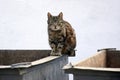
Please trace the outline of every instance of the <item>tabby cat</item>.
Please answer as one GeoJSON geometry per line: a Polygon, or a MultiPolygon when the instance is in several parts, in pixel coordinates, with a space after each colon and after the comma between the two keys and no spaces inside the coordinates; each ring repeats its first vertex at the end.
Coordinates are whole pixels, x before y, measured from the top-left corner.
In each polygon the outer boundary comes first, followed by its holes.
{"type": "Polygon", "coordinates": [[[64,54],[71,55],[69,56],[75,55],[74,49],[76,46],[76,36],[74,30],[68,22],[63,20],[63,15],[62,11],[58,16],[52,16],[48,11],[48,22],[47,20],[48,24],[48,29],[49,43],[50,47],[52,48],[51,53],[52,56],[60,56],[64,54]]]}

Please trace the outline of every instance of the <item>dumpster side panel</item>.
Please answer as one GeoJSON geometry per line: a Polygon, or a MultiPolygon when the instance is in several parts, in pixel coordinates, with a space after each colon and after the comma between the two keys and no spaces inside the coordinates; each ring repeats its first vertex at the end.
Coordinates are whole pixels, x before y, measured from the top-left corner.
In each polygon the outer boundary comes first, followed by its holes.
{"type": "Polygon", "coordinates": [[[68,74],[65,74],[62,68],[64,68],[62,67],[68,63],[68,57],[66,56],[62,56],[58,58],[53,60],[46,63],[31,67],[32,68],[27,69],[27,71],[24,75],[23,73],[23,80],[68,80],[68,74]]]}
{"type": "Polygon", "coordinates": [[[19,72],[16,68],[15,70],[11,69],[5,69],[1,70],[0,68],[0,80],[22,80],[22,76],[20,74],[19,76],[19,72]]]}
{"type": "Polygon", "coordinates": [[[81,71],[77,70],[79,71],[75,71],[73,75],[74,75],[74,80],[120,80],[120,73],[116,72],[112,72],[100,71],[90,71],[92,70],[88,71],[81,71]]]}
{"type": "Polygon", "coordinates": [[[74,75],[74,80],[112,80],[108,77],[96,76],[91,76],[93,75],[89,76],[84,76],[74,75]]]}
{"type": "Polygon", "coordinates": [[[0,80],[22,80],[22,77],[19,75],[2,75],[1,77],[0,75],[0,80]]]}
{"type": "Polygon", "coordinates": [[[79,76],[81,75],[74,75],[74,80],[120,80],[120,77],[118,76],[100,76],[88,75],[87,76],[83,75],[79,76]]]}

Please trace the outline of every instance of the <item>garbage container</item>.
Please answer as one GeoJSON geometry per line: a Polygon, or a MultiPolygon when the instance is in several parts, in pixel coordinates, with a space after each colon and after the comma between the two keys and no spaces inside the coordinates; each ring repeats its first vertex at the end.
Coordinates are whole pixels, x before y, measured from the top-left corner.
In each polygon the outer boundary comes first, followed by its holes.
{"type": "Polygon", "coordinates": [[[98,50],[97,54],[85,60],[78,62],[74,64],[70,63],[72,64],[68,64],[62,69],[64,69],[66,73],[73,74],[74,76],[74,80],[120,80],[120,50],[116,50],[115,48],[107,48],[109,49],[104,49],[98,50]]]}
{"type": "Polygon", "coordinates": [[[64,71],[62,69],[63,66],[68,63],[68,57],[66,56],[49,56],[50,50],[0,50],[0,80],[68,80],[68,75],[64,73],[64,71]]]}

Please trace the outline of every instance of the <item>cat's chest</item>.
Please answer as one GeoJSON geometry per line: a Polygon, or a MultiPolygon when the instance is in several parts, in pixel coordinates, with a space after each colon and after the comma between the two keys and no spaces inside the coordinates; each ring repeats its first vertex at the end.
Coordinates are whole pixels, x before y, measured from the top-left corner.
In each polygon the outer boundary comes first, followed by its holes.
{"type": "Polygon", "coordinates": [[[49,38],[53,40],[61,40],[63,38],[63,34],[60,30],[60,32],[49,31],[49,38]]]}

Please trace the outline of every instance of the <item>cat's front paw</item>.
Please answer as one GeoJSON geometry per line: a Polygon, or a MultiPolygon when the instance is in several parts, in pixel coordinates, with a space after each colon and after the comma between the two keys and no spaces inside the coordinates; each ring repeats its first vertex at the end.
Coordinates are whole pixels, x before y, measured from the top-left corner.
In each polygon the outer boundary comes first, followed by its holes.
{"type": "Polygon", "coordinates": [[[62,56],[61,52],[58,52],[57,54],[58,56],[62,56]]]}
{"type": "Polygon", "coordinates": [[[52,51],[51,50],[50,56],[54,56],[56,54],[52,51]]]}
{"type": "Polygon", "coordinates": [[[49,54],[52,56],[61,56],[63,55],[59,52],[56,53],[52,52],[49,54]]]}

